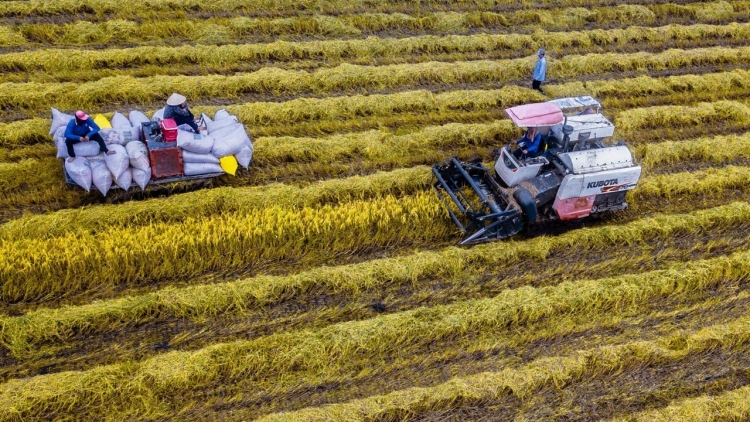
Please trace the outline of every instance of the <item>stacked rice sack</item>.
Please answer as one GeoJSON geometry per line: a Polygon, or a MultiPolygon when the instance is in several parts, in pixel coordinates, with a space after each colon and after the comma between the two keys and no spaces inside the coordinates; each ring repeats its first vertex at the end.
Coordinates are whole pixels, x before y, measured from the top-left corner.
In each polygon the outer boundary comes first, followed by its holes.
{"type": "Polygon", "coordinates": [[[94,120],[100,127],[100,133],[108,149],[115,152],[109,155],[101,152],[98,144],[93,141],[77,143],[73,146],[76,156],[72,162],[67,162],[68,155],[64,135],[68,122],[73,119],[72,115],[64,114],[53,108],[52,112],[53,116],[50,132],[53,136],[58,149],[57,158],[66,158],[64,162],[66,171],[73,181],[88,192],[93,184],[104,196],[114,184],[127,191],[134,183],[142,189],[150,182],[151,172],[148,152],[145,144],[140,139],[141,135],[140,124],[149,120],[142,112],[130,111],[130,120],[117,111],[110,122],[102,115],[95,116],[94,120]]]}
{"type": "MultiPolygon", "coordinates": [[[[74,182],[89,191],[92,184],[105,195],[114,184],[127,191],[134,183],[144,190],[152,175],[147,147],[142,138],[141,125],[145,122],[156,121],[162,118],[164,109],[159,109],[151,119],[140,111],[132,110],[127,117],[117,111],[109,122],[103,115],[95,115],[94,120],[100,128],[100,133],[107,147],[115,154],[108,155],[100,151],[99,145],[94,141],[77,143],[73,146],[76,157],[70,164],[65,159],[65,169],[74,182]]],[[[203,118],[206,124],[207,134],[196,133],[178,127],[177,146],[181,148],[184,175],[189,176],[224,172],[234,175],[240,165],[247,169],[252,159],[253,147],[251,138],[236,116],[231,115],[225,110],[219,110],[212,120],[204,114],[203,118]]],[[[57,146],[57,158],[68,158],[64,135],[68,122],[75,117],[52,108],[52,126],[50,130],[57,146]]]]}
{"type": "MultiPolygon", "coordinates": [[[[252,159],[253,145],[250,137],[245,130],[244,125],[240,124],[236,116],[231,115],[224,109],[217,111],[213,120],[203,113],[202,117],[208,133],[207,137],[213,141],[210,150],[206,147],[210,140],[202,144],[203,148],[197,149],[185,143],[190,140],[182,131],[178,132],[178,146],[183,147],[183,162],[184,174],[193,175],[220,172],[224,172],[234,175],[240,165],[247,169],[252,159]],[[181,135],[183,140],[181,145],[181,135]]],[[[198,134],[191,134],[197,139],[198,134]]]]}

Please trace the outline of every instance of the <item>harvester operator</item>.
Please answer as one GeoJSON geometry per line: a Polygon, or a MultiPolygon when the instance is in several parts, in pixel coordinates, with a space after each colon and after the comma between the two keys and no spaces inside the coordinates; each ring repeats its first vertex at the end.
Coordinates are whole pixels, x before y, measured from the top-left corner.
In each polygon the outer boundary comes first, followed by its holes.
{"type": "Polygon", "coordinates": [[[195,117],[189,109],[186,101],[186,97],[177,93],[173,93],[167,100],[167,105],[164,110],[163,116],[164,120],[170,118],[174,119],[177,126],[184,124],[186,124],[192,128],[194,132],[199,133],[199,128],[195,121],[195,117]]]}
{"type": "Polygon", "coordinates": [[[541,144],[542,135],[536,128],[532,127],[533,128],[528,128],[523,137],[517,141],[518,148],[512,153],[516,159],[536,157],[539,153],[539,148],[541,144]]]}

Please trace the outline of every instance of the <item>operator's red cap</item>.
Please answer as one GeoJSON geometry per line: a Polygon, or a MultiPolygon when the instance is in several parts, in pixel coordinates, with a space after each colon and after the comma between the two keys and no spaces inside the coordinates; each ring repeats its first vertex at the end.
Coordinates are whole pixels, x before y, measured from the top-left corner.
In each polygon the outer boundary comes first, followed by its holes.
{"type": "Polygon", "coordinates": [[[79,110],[75,112],[75,116],[80,120],[86,120],[90,117],[83,111],[79,110]]]}

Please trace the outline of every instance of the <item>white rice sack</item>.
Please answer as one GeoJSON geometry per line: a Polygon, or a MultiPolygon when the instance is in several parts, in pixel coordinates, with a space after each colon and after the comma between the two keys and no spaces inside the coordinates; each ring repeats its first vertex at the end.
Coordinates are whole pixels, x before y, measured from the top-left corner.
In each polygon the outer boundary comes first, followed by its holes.
{"type": "Polygon", "coordinates": [[[211,137],[212,136],[216,139],[224,137],[230,134],[240,126],[240,124],[238,123],[234,123],[232,124],[227,126],[223,128],[217,130],[211,133],[211,137]]]}
{"type": "Polygon", "coordinates": [[[140,129],[131,127],[127,129],[116,129],[117,131],[121,131],[122,133],[124,145],[126,145],[131,142],[140,140],[140,129]]]}
{"type": "Polygon", "coordinates": [[[247,169],[252,159],[253,150],[250,146],[245,145],[235,156],[240,166],[241,166],[247,169]]]}
{"type": "Polygon", "coordinates": [[[219,164],[209,163],[183,163],[183,169],[184,175],[188,176],[212,173],[224,173],[224,171],[219,164]]]}
{"type": "Polygon", "coordinates": [[[93,185],[105,196],[111,187],[113,182],[113,177],[105,162],[104,158],[92,160],[89,158],[92,171],[92,177],[93,185]]]}
{"type": "Polygon", "coordinates": [[[99,131],[99,135],[104,139],[104,143],[108,145],[124,145],[133,140],[132,136],[130,131],[127,131],[127,139],[125,133],[125,132],[119,129],[103,129],[99,131]]]}
{"type": "Polygon", "coordinates": [[[70,163],[66,158],[65,163],[65,169],[68,174],[75,183],[82,187],[88,192],[92,184],[92,171],[90,163],[83,157],[75,157],[70,163]]]}
{"type": "Polygon", "coordinates": [[[191,132],[194,132],[192,127],[190,125],[186,124],[182,124],[177,126],[177,129],[180,130],[191,132]]]}
{"type": "MultiPolygon", "coordinates": [[[[100,153],[100,147],[96,142],[91,141],[87,142],[80,142],[73,145],[73,149],[77,157],[86,157],[95,156],[100,153]]],[[[69,157],[64,135],[66,127],[64,126],[57,129],[55,133],[54,138],[57,148],[57,158],[67,158],[69,157]]]]}
{"type": "MultiPolygon", "coordinates": [[[[58,128],[57,129],[52,136],[56,146],[59,144],[59,140],[64,142],[64,134],[66,130],[66,128],[67,127],[63,126],[58,128]]],[[[58,153],[58,158],[60,158],[59,154],[59,150],[58,153]]]]}
{"type": "Polygon", "coordinates": [[[214,141],[214,145],[212,151],[211,151],[213,155],[219,158],[239,153],[244,146],[252,145],[249,137],[245,131],[244,125],[239,125],[233,132],[228,135],[221,138],[216,138],[214,141]]]}
{"type": "Polygon", "coordinates": [[[165,108],[160,108],[162,109],[157,110],[152,117],[151,121],[156,121],[161,120],[163,119],[164,109],[165,108]]]}
{"type": "Polygon", "coordinates": [[[124,190],[128,190],[131,187],[133,179],[132,178],[132,172],[130,168],[127,168],[120,176],[116,178],[116,182],[118,186],[124,190]]]}
{"type": "Polygon", "coordinates": [[[143,123],[149,122],[151,121],[145,114],[140,111],[136,110],[130,110],[128,117],[129,121],[132,127],[139,127],[143,123]]]}
{"type": "Polygon", "coordinates": [[[207,114],[203,113],[201,115],[201,119],[202,119],[204,124],[208,124],[209,122],[213,123],[213,121],[207,114]]]}
{"type": "Polygon", "coordinates": [[[125,171],[129,169],[130,164],[128,155],[125,148],[125,147],[116,144],[108,146],[108,150],[116,152],[110,155],[105,155],[106,164],[117,180],[125,171]]]}
{"type": "Polygon", "coordinates": [[[151,176],[151,170],[146,171],[135,168],[132,169],[132,178],[139,187],[143,190],[145,190],[145,186],[149,183],[151,176]]]}
{"type": "Polygon", "coordinates": [[[55,134],[59,127],[66,127],[69,122],[74,119],[73,115],[66,114],[61,112],[55,108],[52,108],[52,122],[49,134],[51,135],[55,134]]]}
{"type": "Polygon", "coordinates": [[[66,127],[62,126],[64,127],[59,127],[56,131],[53,136],[53,140],[57,148],[57,158],[68,158],[69,155],[67,151],[67,147],[65,143],[64,132],[65,134],[66,127]]]}
{"type": "Polygon", "coordinates": [[[214,120],[216,121],[228,118],[232,115],[229,112],[224,109],[220,109],[215,113],[214,120]]]}
{"type": "Polygon", "coordinates": [[[113,129],[102,129],[99,133],[102,137],[106,145],[111,145],[116,144],[123,145],[123,139],[120,133],[113,129]]]}
{"type": "Polygon", "coordinates": [[[146,122],[152,121],[143,113],[137,110],[131,110],[129,113],[129,120],[131,124],[138,136],[138,140],[143,140],[142,135],[142,130],[141,125],[146,122]]]}
{"type": "MultiPolygon", "coordinates": [[[[94,156],[98,155],[101,151],[98,143],[91,141],[87,142],[81,142],[73,145],[73,150],[75,153],[76,157],[85,157],[94,156]]],[[[64,140],[62,143],[62,147],[64,151],[64,157],[67,158],[68,157],[67,148],[64,140]]]]}
{"type": "Polygon", "coordinates": [[[210,123],[206,122],[206,128],[209,134],[213,134],[214,132],[231,125],[238,123],[236,116],[231,116],[220,120],[216,120],[210,123]]]}
{"type": "Polygon", "coordinates": [[[214,156],[214,155],[210,153],[204,154],[199,154],[186,150],[182,150],[183,163],[208,163],[219,164],[219,159],[214,156]]]}
{"type": "Polygon", "coordinates": [[[131,129],[133,126],[128,119],[122,114],[118,112],[115,112],[111,120],[111,124],[112,128],[117,129],[131,129]]]}
{"type": "Polygon", "coordinates": [[[193,152],[199,154],[204,154],[211,153],[214,143],[214,138],[211,136],[198,133],[184,131],[178,129],[177,142],[177,146],[183,149],[183,150],[193,152]]]}
{"type": "Polygon", "coordinates": [[[102,152],[98,154],[93,156],[90,156],[86,157],[89,162],[92,163],[92,169],[94,165],[93,163],[99,161],[100,161],[106,165],[106,153],[102,152]]]}
{"type": "Polygon", "coordinates": [[[125,148],[128,156],[131,167],[145,171],[151,171],[149,158],[148,151],[146,145],[142,142],[138,141],[134,141],[127,144],[125,148]]]}
{"type": "Polygon", "coordinates": [[[109,145],[113,144],[126,145],[133,141],[139,141],[139,136],[138,131],[134,128],[131,127],[126,129],[104,129],[100,130],[100,134],[104,140],[105,144],[109,145]]]}

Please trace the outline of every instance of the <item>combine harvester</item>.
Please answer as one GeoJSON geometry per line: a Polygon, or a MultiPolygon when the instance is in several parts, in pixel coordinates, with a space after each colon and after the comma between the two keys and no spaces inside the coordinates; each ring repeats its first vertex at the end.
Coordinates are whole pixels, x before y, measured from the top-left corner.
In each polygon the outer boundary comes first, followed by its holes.
{"type": "Polygon", "coordinates": [[[517,106],[504,111],[518,127],[535,128],[543,135],[539,151],[544,153],[532,158],[516,159],[508,145],[496,151],[495,176],[477,160],[468,163],[452,158],[433,167],[432,171],[437,180],[434,185],[438,196],[446,207],[452,219],[465,235],[460,245],[472,244],[508,238],[518,233],[526,226],[551,221],[571,221],[608,211],[621,211],[628,207],[624,194],[636,186],[641,174],[641,167],[635,164],[630,150],[621,141],[613,146],[604,145],[603,140],[614,135],[614,126],[600,111],[600,103],[588,95],[517,106]]]}
{"type": "Polygon", "coordinates": [[[78,159],[74,162],[68,162],[64,136],[65,125],[73,116],[63,114],[53,108],[53,125],[51,132],[58,148],[58,157],[63,159],[63,170],[67,184],[90,190],[92,184],[106,196],[110,188],[118,187],[127,190],[135,185],[145,189],[145,185],[194,180],[203,181],[229,173],[234,175],[239,166],[247,168],[252,160],[253,147],[251,138],[237,118],[221,109],[212,120],[204,114],[200,118],[201,134],[177,127],[173,119],[161,119],[158,111],[151,120],[138,111],[131,111],[129,119],[116,112],[111,124],[100,114],[94,119],[102,128],[100,132],[110,150],[115,150],[115,156],[103,155],[95,142],[79,143],[74,146],[78,159]]]}

